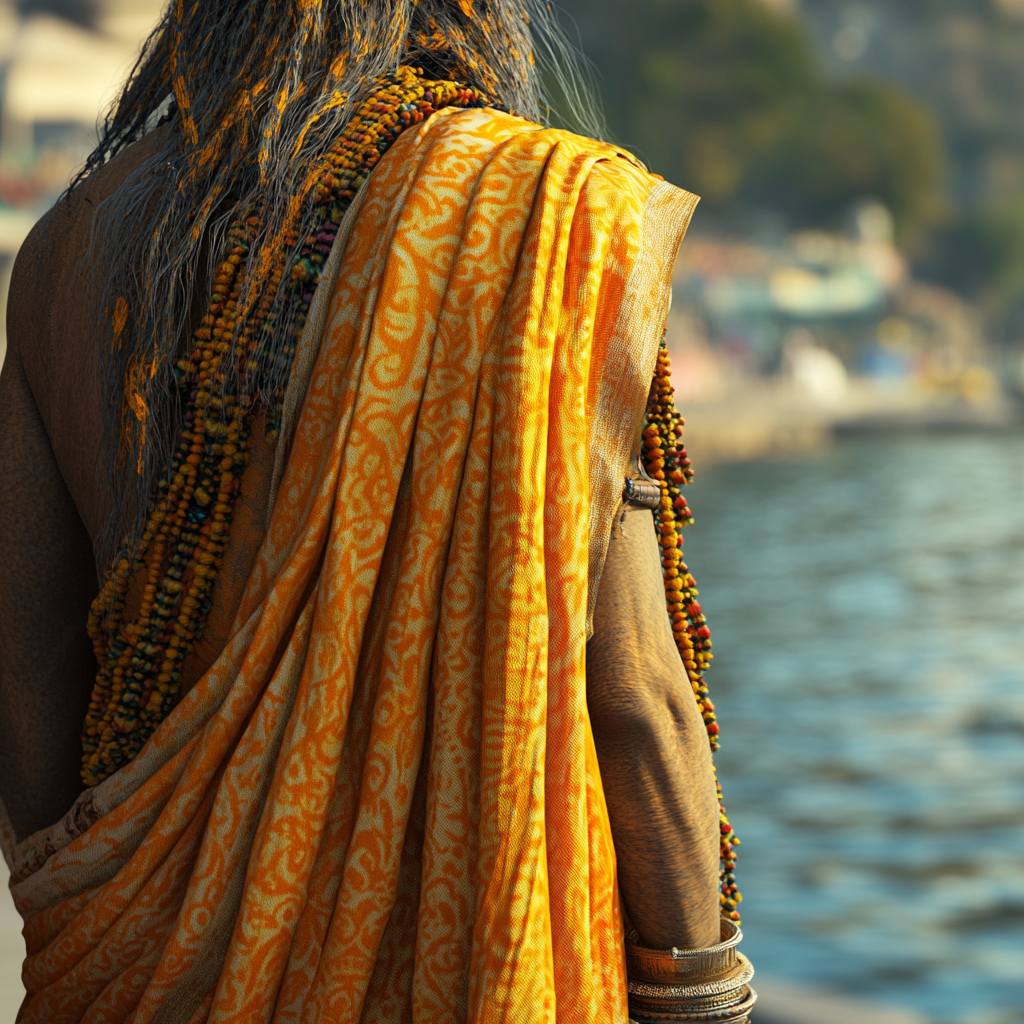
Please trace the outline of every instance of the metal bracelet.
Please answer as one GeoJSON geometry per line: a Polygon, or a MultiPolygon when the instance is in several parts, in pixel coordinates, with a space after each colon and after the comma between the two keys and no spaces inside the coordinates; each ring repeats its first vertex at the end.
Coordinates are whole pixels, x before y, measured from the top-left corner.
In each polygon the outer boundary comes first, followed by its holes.
{"type": "Polygon", "coordinates": [[[663,985],[683,985],[715,981],[737,970],[738,960],[737,947],[742,939],[742,931],[735,921],[721,917],[720,943],[703,949],[683,950],[674,947],[670,950],[654,950],[639,945],[639,937],[634,930],[626,937],[626,951],[627,973],[631,979],[663,985]]]}
{"type": "Polygon", "coordinates": [[[632,506],[656,510],[660,507],[662,492],[660,486],[655,482],[648,479],[633,477],[627,477],[625,481],[625,487],[623,495],[624,502],[632,506]]]}
{"type": "Polygon", "coordinates": [[[666,1021],[680,1021],[695,1024],[702,1022],[709,1024],[748,1024],[751,1012],[757,999],[757,992],[748,986],[742,999],[730,1007],[717,1010],[688,1012],[679,1013],[648,1009],[644,1007],[631,1005],[630,1009],[629,1024],[659,1024],[666,1021]]]}
{"type": "Polygon", "coordinates": [[[753,965],[741,954],[737,953],[737,966],[725,976],[684,985],[672,984],[668,985],[628,979],[628,989],[631,999],[647,1011],[658,1014],[663,1012],[678,1013],[706,1013],[728,1009],[744,999],[754,974],[753,965]]]}
{"type": "Polygon", "coordinates": [[[626,942],[628,988],[631,1017],[641,1021],[667,1021],[716,1022],[720,1024],[744,1024],[757,997],[749,983],[755,974],[752,964],[736,949],[743,937],[739,925],[724,916],[721,920],[720,942],[710,947],[692,950],[654,950],[641,946],[636,931],[629,932],[626,942]]]}

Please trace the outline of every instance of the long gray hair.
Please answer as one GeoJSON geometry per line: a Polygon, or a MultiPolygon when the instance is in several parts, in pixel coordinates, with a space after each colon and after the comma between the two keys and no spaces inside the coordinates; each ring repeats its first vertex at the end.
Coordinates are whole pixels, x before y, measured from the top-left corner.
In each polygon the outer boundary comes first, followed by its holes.
{"type": "MultiPolygon", "coordinates": [[[[309,188],[309,173],[380,79],[402,63],[422,67],[427,77],[456,79],[483,91],[495,104],[536,122],[549,123],[554,109],[561,122],[598,138],[603,132],[585,62],[567,41],[547,0],[171,0],[100,130],[100,139],[77,182],[165,120],[171,122],[163,148],[132,173],[125,185],[99,208],[94,235],[94,250],[103,254],[104,284],[105,377],[115,491],[121,504],[96,549],[99,569],[138,538],[153,484],[169,463],[181,416],[173,364],[191,350],[188,329],[195,288],[208,277],[233,219],[243,211],[258,209],[262,226],[251,253],[286,237],[305,239],[314,212],[302,191],[309,188]]],[[[232,385],[265,399],[282,381],[240,381],[232,385]]],[[[273,295],[253,294],[268,283],[254,280],[242,308],[273,295]]]]}

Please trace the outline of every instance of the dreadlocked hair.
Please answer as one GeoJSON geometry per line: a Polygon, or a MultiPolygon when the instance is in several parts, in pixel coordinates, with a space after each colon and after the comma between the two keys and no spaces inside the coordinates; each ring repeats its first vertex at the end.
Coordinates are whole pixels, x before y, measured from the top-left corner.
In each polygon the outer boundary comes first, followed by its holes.
{"type": "MultiPolygon", "coordinates": [[[[258,210],[259,229],[248,250],[245,292],[239,297],[235,336],[241,336],[254,309],[275,324],[275,336],[289,337],[288,308],[279,301],[317,212],[311,197],[322,158],[381,78],[403,64],[422,67],[428,77],[460,81],[493,99],[493,105],[545,125],[552,117],[589,136],[603,135],[586,64],[564,36],[548,0],[171,0],[101,128],[99,141],[72,187],[158,125],[169,122],[158,148],[97,211],[91,244],[108,269],[103,294],[104,376],[114,492],[119,504],[95,550],[101,573],[139,540],[154,484],[168,469],[182,413],[173,367],[193,349],[189,328],[195,288],[213,277],[213,269],[239,216],[258,210]]],[[[257,405],[279,393],[290,366],[285,358],[269,358],[253,373],[242,372],[224,385],[257,405]]]]}

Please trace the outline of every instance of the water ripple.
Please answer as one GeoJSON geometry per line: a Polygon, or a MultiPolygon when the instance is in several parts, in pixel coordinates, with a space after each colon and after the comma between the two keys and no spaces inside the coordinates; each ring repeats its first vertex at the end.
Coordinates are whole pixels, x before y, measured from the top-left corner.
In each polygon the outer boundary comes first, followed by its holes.
{"type": "Polygon", "coordinates": [[[744,838],[741,863],[747,948],[765,972],[832,986],[922,1011],[941,1024],[1023,1024],[1024,1010],[1024,437],[938,436],[843,442],[814,458],[716,467],[699,475],[691,495],[698,521],[687,541],[687,557],[702,587],[701,602],[714,629],[716,660],[711,681],[727,737],[719,762],[731,814],[744,838]]]}

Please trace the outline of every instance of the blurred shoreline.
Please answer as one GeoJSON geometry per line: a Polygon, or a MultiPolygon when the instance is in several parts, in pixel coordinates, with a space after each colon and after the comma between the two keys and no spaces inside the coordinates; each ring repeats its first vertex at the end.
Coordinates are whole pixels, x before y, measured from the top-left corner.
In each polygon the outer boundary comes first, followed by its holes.
{"type": "Polygon", "coordinates": [[[997,394],[973,401],[958,395],[936,393],[910,386],[880,384],[873,380],[852,379],[840,400],[827,404],[817,400],[794,381],[780,377],[764,377],[741,382],[715,398],[677,398],[677,406],[686,418],[686,446],[696,465],[791,456],[821,449],[838,437],[864,434],[893,435],[916,433],[1011,431],[1024,429],[1024,402],[1012,395],[997,394]]]}

